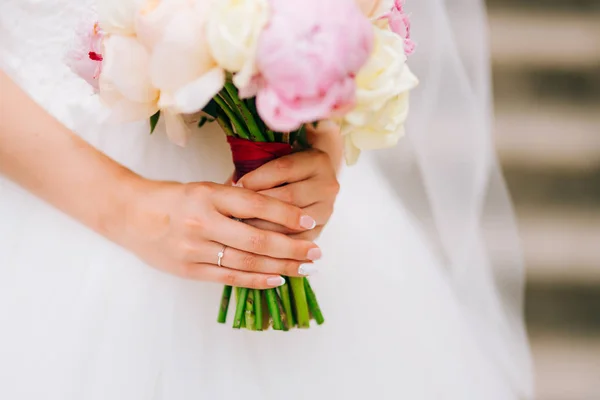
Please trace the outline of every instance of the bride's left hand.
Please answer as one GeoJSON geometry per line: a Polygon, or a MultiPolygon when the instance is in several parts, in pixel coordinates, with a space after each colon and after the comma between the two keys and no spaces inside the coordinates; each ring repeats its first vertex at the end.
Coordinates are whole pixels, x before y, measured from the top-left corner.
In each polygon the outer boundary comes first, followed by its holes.
{"type": "Polygon", "coordinates": [[[268,163],[243,177],[237,184],[243,187],[294,205],[303,209],[316,220],[317,225],[315,229],[300,233],[292,232],[281,226],[258,220],[244,221],[262,229],[268,229],[283,233],[306,240],[313,240],[317,238],[333,213],[334,204],[340,188],[336,174],[335,163],[326,152],[316,149],[310,149],[283,157],[268,163]]]}

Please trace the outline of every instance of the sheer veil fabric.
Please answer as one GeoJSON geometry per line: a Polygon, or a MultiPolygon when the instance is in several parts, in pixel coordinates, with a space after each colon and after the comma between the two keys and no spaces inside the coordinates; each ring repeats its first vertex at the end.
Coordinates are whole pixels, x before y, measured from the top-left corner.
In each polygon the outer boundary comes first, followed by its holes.
{"type": "Polygon", "coordinates": [[[407,139],[397,148],[386,151],[382,156],[374,154],[376,161],[406,206],[419,219],[445,268],[456,294],[482,345],[524,398],[532,397],[532,375],[530,354],[523,319],[524,264],[513,209],[495,152],[492,131],[492,109],[488,31],[485,4],[480,0],[421,0],[407,2],[406,7],[411,16],[413,37],[419,48],[408,62],[422,83],[411,96],[411,112],[407,128],[407,139]]]}
{"type": "MultiPolygon", "coordinates": [[[[327,321],[322,327],[286,333],[234,331],[215,322],[221,286],[182,280],[153,270],[131,254],[90,231],[0,176],[0,400],[91,400],[306,399],[528,400],[532,398],[527,344],[521,318],[522,264],[510,206],[494,154],[490,131],[490,92],[483,6],[478,0],[409,0],[415,38],[420,48],[409,62],[422,81],[413,98],[408,137],[398,148],[364,155],[358,166],[344,170],[336,212],[319,243],[324,253],[320,274],[312,279],[327,321]]],[[[232,173],[231,156],[223,133],[212,125],[196,131],[185,150],[169,143],[161,123],[151,137],[146,122],[115,126],[106,121],[106,112],[88,86],[67,69],[64,60],[76,29],[90,13],[94,0],[1,0],[0,5],[0,66],[50,113],[100,150],[148,179],[223,182],[232,173]]]]}

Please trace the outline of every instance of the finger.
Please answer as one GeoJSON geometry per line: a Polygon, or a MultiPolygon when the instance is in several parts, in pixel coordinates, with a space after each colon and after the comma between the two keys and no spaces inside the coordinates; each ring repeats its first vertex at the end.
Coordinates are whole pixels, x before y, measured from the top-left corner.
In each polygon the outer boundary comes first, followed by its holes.
{"type": "Polygon", "coordinates": [[[290,260],[278,259],[246,252],[230,247],[224,247],[222,244],[214,242],[204,242],[186,253],[184,261],[188,263],[196,263],[218,265],[219,261],[219,253],[223,253],[221,260],[221,266],[232,269],[248,272],[276,275],[295,276],[293,277],[308,276],[307,272],[314,271],[314,268],[299,268],[305,264],[313,264],[310,262],[303,262],[295,260],[290,260]]]}
{"type": "Polygon", "coordinates": [[[261,230],[241,222],[222,217],[214,224],[215,228],[211,230],[209,239],[236,249],[260,255],[268,256],[273,258],[303,261],[315,261],[321,258],[321,251],[316,244],[308,241],[300,240],[295,240],[283,234],[261,230]]]}
{"type": "Polygon", "coordinates": [[[324,228],[324,226],[319,226],[313,230],[305,232],[298,233],[290,235],[290,237],[294,239],[305,240],[313,241],[319,238],[324,228]]]}
{"type": "MultiPolygon", "coordinates": [[[[314,204],[304,209],[308,214],[313,215],[317,224],[315,229],[326,224],[327,224],[333,213],[334,209],[333,204],[324,202],[314,204]]],[[[274,224],[270,222],[257,219],[250,219],[248,220],[244,220],[245,223],[259,229],[276,232],[288,235],[299,233],[289,229],[280,225],[274,224]]],[[[307,230],[306,234],[313,230],[307,230]]],[[[307,235],[307,237],[311,237],[311,235],[307,235]]]]}
{"type": "Polygon", "coordinates": [[[286,203],[294,205],[298,207],[304,208],[316,203],[324,198],[324,194],[321,190],[323,185],[317,179],[308,179],[303,181],[297,182],[274,188],[261,191],[258,193],[266,196],[277,199],[286,203]]]}
{"type": "MultiPolygon", "coordinates": [[[[233,248],[226,248],[222,260],[221,265],[228,268],[248,272],[267,274],[272,274],[296,277],[306,276],[308,271],[313,271],[314,268],[300,268],[305,264],[313,264],[309,262],[305,263],[295,260],[289,260],[277,259],[269,257],[246,252],[233,248]]],[[[217,243],[213,243],[213,253],[216,249],[217,253],[222,250],[222,246],[217,243]]]]}
{"type": "Polygon", "coordinates": [[[262,230],[275,232],[280,233],[287,235],[293,234],[298,232],[287,228],[277,224],[274,224],[270,222],[257,219],[249,219],[244,221],[244,223],[254,227],[262,230]]]}
{"type": "Polygon", "coordinates": [[[325,225],[328,223],[334,211],[334,204],[331,202],[319,202],[308,207],[303,210],[310,215],[314,215],[315,220],[317,224],[317,227],[325,225]]]}
{"type": "Polygon", "coordinates": [[[280,275],[269,275],[254,273],[240,271],[208,264],[190,264],[185,266],[179,275],[187,279],[203,281],[207,281],[224,284],[230,286],[254,289],[268,289],[278,287],[284,284],[285,280],[280,275]]]}
{"type": "Polygon", "coordinates": [[[233,217],[243,219],[249,219],[256,218],[275,223],[296,231],[303,231],[309,229],[313,229],[316,225],[316,221],[309,215],[300,208],[273,198],[255,193],[249,190],[232,187],[225,187],[216,194],[216,198],[214,204],[218,211],[228,217],[233,217]]]}
{"type": "Polygon", "coordinates": [[[272,188],[288,183],[292,183],[305,180],[316,175],[321,171],[331,170],[331,164],[328,155],[320,150],[312,149],[295,153],[272,161],[251,172],[243,177],[238,183],[244,187],[254,191],[266,190],[272,188]]]}

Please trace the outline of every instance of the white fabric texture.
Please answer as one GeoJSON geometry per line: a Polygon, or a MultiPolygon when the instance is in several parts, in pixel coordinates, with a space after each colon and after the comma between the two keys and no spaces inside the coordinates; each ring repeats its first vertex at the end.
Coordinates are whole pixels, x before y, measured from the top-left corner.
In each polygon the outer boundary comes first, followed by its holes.
{"type": "MultiPolygon", "coordinates": [[[[289,333],[236,331],[215,322],[221,291],[220,285],[186,281],[155,271],[130,254],[0,177],[0,399],[90,400],[305,399],[393,399],[506,400],[531,398],[526,346],[519,317],[509,323],[499,309],[507,305],[490,276],[470,282],[491,284],[478,288],[471,287],[464,274],[493,272],[487,256],[476,253],[482,246],[468,247],[469,242],[449,242],[448,224],[440,224],[442,254],[410,210],[410,198],[401,202],[380,167],[398,180],[385,161],[375,162],[371,153],[356,167],[345,171],[337,211],[319,243],[324,252],[322,272],[313,282],[327,320],[324,326],[289,333]],[[490,322],[483,311],[495,311],[490,322]],[[461,271],[456,260],[465,260],[461,271]]],[[[47,110],[97,148],[147,178],[183,181],[224,181],[233,169],[224,135],[212,126],[196,132],[186,149],[169,144],[162,126],[150,137],[147,122],[116,126],[105,122],[106,112],[83,81],[74,76],[64,64],[64,56],[73,40],[73,31],[90,14],[91,0],[2,0],[0,4],[0,67],[47,110]]],[[[412,140],[400,148],[417,147],[421,129],[435,129],[439,94],[446,93],[427,72],[442,57],[443,49],[420,39],[420,65],[415,70],[425,82],[414,103],[412,140]]],[[[427,31],[440,8],[415,8],[415,32],[433,38],[427,31]]],[[[483,114],[481,141],[487,141],[487,113],[483,114]]],[[[463,231],[473,234],[478,216],[463,231]]],[[[477,199],[482,202],[485,186],[478,185],[477,199]]],[[[425,186],[431,172],[422,163],[425,186]]],[[[481,204],[464,208],[478,215],[481,204]]],[[[437,1],[419,0],[423,4],[435,5],[437,1]]],[[[418,187],[407,181],[404,189],[418,187]]],[[[469,157],[487,157],[488,152],[469,157]]],[[[476,179],[485,183],[487,174],[476,179]]]]}

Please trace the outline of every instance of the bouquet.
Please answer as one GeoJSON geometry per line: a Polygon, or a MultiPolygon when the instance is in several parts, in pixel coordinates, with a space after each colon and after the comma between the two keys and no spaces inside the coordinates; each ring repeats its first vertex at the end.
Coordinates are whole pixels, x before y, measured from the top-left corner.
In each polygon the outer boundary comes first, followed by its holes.
{"type": "MultiPolygon", "coordinates": [[[[167,136],[177,145],[184,146],[192,131],[184,115],[199,114],[199,126],[216,122],[223,130],[231,147],[235,168],[234,183],[247,173],[276,158],[307,148],[306,127],[324,121],[336,122],[345,144],[345,157],[348,164],[355,164],[362,150],[383,148],[395,145],[403,134],[408,112],[409,91],[419,83],[406,64],[407,58],[414,48],[403,0],[306,0],[299,2],[283,0],[99,0],[97,23],[86,25],[70,58],[70,67],[94,87],[117,121],[125,122],[149,120],[151,134],[160,119],[164,119],[167,136]]],[[[233,327],[255,330],[309,328],[311,319],[322,325],[324,318],[308,278],[287,277],[279,289],[259,290],[235,287],[236,305],[233,327]]],[[[225,323],[233,288],[224,287],[217,322],[225,323]]]]}

